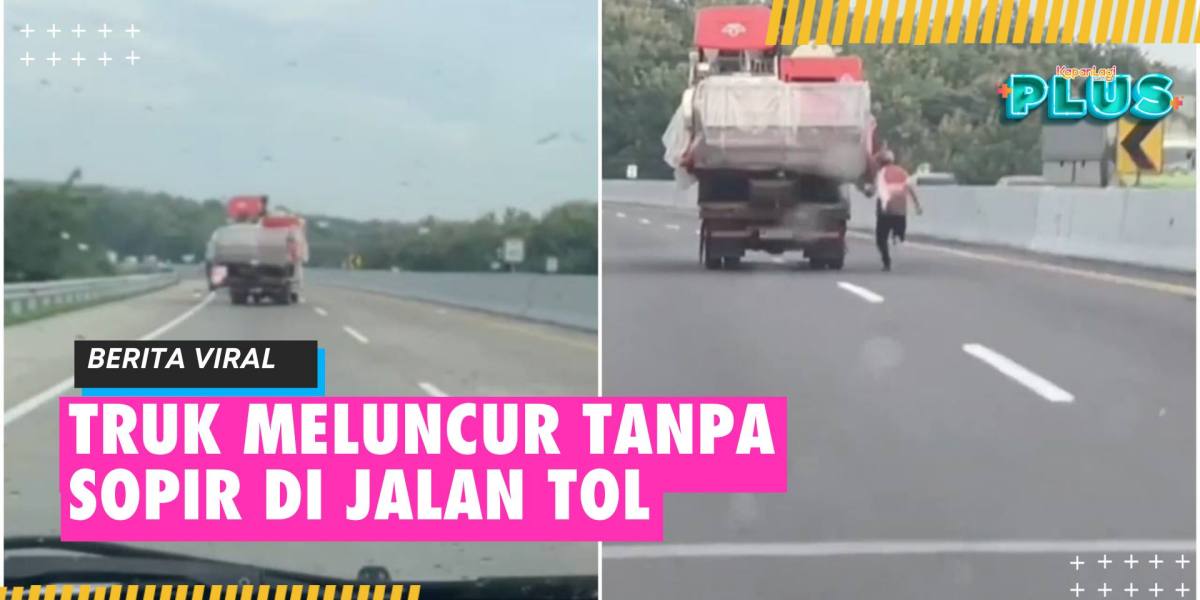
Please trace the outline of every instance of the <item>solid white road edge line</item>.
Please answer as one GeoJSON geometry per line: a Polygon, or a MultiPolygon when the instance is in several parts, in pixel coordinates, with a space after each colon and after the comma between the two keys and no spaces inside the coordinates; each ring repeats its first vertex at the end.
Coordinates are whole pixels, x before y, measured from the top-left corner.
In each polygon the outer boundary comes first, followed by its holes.
{"type": "Polygon", "coordinates": [[[1195,550],[1195,540],[1003,540],[981,541],[951,540],[875,540],[796,543],[741,543],[655,544],[635,545],[606,543],[603,548],[603,560],[629,560],[686,558],[823,557],[889,555],[942,555],[987,554],[1021,555],[1030,554],[1065,554],[1111,552],[1191,552],[1195,550]]]}
{"type": "MultiPolygon", "coordinates": [[[[968,259],[1074,276],[1117,285],[1124,285],[1189,297],[1196,297],[1196,291],[1194,287],[1085,269],[1069,267],[1043,262],[1013,258],[992,254],[969,251],[927,243],[906,241],[904,245],[917,249],[942,253],[968,259]]],[[[848,232],[846,236],[874,241],[873,235],[859,232],[848,232]]]]}
{"type": "Polygon", "coordinates": [[[839,281],[837,285],[844,290],[857,296],[870,303],[878,304],[884,302],[884,298],[880,295],[866,288],[847,282],[839,281]]]}
{"type": "Polygon", "coordinates": [[[359,342],[363,344],[369,344],[369,339],[365,336],[359,332],[352,328],[348,326],[343,326],[343,330],[349,335],[355,339],[359,342]]]}
{"type": "Polygon", "coordinates": [[[963,344],[963,351],[975,357],[1026,387],[1051,402],[1074,402],[1074,396],[1070,393],[1005,356],[980,344],[974,343],[963,344]]]}
{"type": "Polygon", "coordinates": [[[438,397],[447,397],[448,395],[431,383],[425,382],[418,382],[418,387],[429,396],[438,397]]]}
{"type": "MultiPolygon", "coordinates": [[[[59,396],[64,392],[74,387],[73,375],[63,380],[10,408],[5,408],[5,427],[35,410],[45,403],[59,396]]],[[[201,301],[186,311],[165,324],[147,334],[140,337],[138,341],[151,341],[177,326],[201,310],[215,298],[214,292],[210,292],[201,301]]]]}

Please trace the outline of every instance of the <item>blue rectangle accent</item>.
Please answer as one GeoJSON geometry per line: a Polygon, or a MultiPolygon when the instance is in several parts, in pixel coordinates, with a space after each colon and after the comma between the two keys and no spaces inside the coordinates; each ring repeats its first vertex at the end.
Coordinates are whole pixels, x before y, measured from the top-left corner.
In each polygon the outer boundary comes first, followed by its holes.
{"type": "Polygon", "coordinates": [[[86,388],[81,390],[83,397],[228,397],[237,396],[260,397],[317,397],[326,395],[326,387],[325,370],[326,364],[324,348],[317,348],[317,386],[313,388],[86,388]]]}

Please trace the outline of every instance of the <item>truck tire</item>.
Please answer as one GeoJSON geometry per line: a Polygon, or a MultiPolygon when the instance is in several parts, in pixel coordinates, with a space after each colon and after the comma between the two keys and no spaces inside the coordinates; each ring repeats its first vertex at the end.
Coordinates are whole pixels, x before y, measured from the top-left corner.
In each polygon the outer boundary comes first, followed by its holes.
{"type": "Polygon", "coordinates": [[[293,298],[293,294],[289,288],[285,287],[273,296],[273,300],[280,305],[288,305],[292,303],[293,298]]]}
{"type": "Polygon", "coordinates": [[[247,303],[247,294],[244,292],[239,290],[235,290],[231,288],[230,291],[230,299],[232,304],[237,305],[243,305],[247,303]]]}
{"type": "Polygon", "coordinates": [[[844,255],[829,259],[827,263],[829,269],[834,270],[842,270],[844,265],[844,255]]]}

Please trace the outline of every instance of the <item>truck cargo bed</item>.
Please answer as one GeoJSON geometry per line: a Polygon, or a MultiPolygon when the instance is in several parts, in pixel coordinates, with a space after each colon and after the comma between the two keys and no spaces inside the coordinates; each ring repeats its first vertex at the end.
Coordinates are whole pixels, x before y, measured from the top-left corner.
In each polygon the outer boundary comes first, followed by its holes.
{"type": "Polygon", "coordinates": [[[853,81],[833,83],[786,83],[770,76],[711,77],[697,84],[692,98],[694,119],[691,153],[694,170],[740,170],[757,171],[780,170],[817,175],[841,181],[858,180],[868,167],[871,125],[869,88],[866,83],[853,81]]]}

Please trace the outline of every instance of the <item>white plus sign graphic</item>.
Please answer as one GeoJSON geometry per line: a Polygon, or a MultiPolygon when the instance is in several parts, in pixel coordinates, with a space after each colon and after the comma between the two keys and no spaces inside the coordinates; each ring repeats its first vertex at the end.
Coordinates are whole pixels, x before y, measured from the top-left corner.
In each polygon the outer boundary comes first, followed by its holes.
{"type": "Polygon", "coordinates": [[[1128,565],[1130,569],[1133,569],[1134,565],[1139,563],[1139,561],[1135,559],[1133,555],[1131,554],[1128,559],[1122,562],[1128,565]]]}
{"type": "Polygon", "coordinates": [[[131,66],[134,66],[136,61],[142,58],[138,56],[133,52],[131,51],[130,55],[124,58],[130,62],[131,66]]]}
{"type": "Polygon", "coordinates": [[[32,57],[27,50],[23,57],[19,59],[24,62],[26,67],[30,66],[30,62],[36,61],[36,58],[32,57]]]}
{"type": "Polygon", "coordinates": [[[1103,597],[1107,598],[1107,594],[1113,589],[1108,587],[1107,583],[1104,583],[1101,588],[1097,588],[1097,591],[1101,593],[1103,597]]]}
{"type": "Polygon", "coordinates": [[[106,39],[109,33],[114,31],[108,28],[107,24],[103,24],[101,28],[97,31],[106,39]]]}
{"type": "Polygon", "coordinates": [[[76,34],[77,38],[81,38],[82,33],[85,33],[87,30],[82,29],[80,25],[78,23],[76,26],[71,32],[76,34]]]}
{"type": "Polygon", "coordinates": [[[1179,593],[1181,597],[1185,596],[1188,591],[1190,591],[1186,586],[1185,584],[1181,584],[1180,587],[1175,589],[1175,591],[1179,592],[1179,593]]]}
{"type": "Polygon", "coordinates": [[[51,34],[52,38],[56,39],[56,37],[57,33],[61,32],[61,30],[57,28],[57,24],[52,24],[51,28],[46,31],[51,34]]]}
{"type": "Polygon", "coordinates": [[[1191,562],[1187,560],[1185,555],[1181,554],[1179,560],[1173,561],[1180,565],[1181,569],[1186,568],[1186,565],[1191,562]]]}
{"type": "Polygon", "coordinates": [[[1132,597],[1135,593],[1139,591],[1138,588],[1133,587],[1133,583],[1130,583],[1127,588],[1126,587],[1123,591],[1127,592],[1130,597],[1132,597]]]}
{"type": "Polygon", "coordinates": [[[54,66],[56,67],[58,62],[62,60],[61,58],[57,56],[56,52],[52,52],[52,55],[46,59],[54,66]]]}
{"type": "Polygon", "coordinates": [[[82,56],[78,51],[75,56],[71,60],[75,63],[77,67],[81,66],[81,63],[88,60],[82,56]]]}
{"type": "Polygon", "coordinates": [[[131,38],[134,38],[136,33],[140,33],[141,31],[142,30],[136,28],[135,26],[131,24],[130,26],[125,32],[130,34],[131,38]]]}
{"type": "Polygon", "coordinates": [[[110,61],[114,60],[106,54],[108,52],[103,52],[101,57],[96,60],[100,61],[106,67],[110,61]]]}
{"type": "Polygon", "coordinates": [[[1106,553],[1101,559],[1096,562],[1101,565],[1103,569],[1107,569],[1107,567],[1112,561],[1108,559],[1106,553]]]}
{"type": "Polygon", "coordinates": [[[1077,582],[1074,587],[1069,590],[1069,591],[1074,593],[1075,597],[1078,598],[1082,592],[1086,591],[1085,589],[1080,587],[1079,583],[1077,582]]]}
{"type": "Polygon", "coordinates": [[[1157,554],[1155,554],[1153,560],[1147,561],[1149,563],[1153,564],[1155,569],[1157,570],[1160,564],[1161,564],[1166,561],[1164,561],[1160,560],[1157,554]]]}
{"type": "Polygon", "coordinates": [[[1154,593],[1155,598],[1157,598],[1160,592],[1164,591],[1164,589],[1160,587],[1156,581],[1154,587],[1147,590],[1154,593]]]}
{"type": "Polygon", "coordinates": [[[1068,563],[1074,566],[1076,571],[1078,571],[1081,565],[1085,564],[1077,554],[1072,562],[1068,563]]]}
{"type": "Polygon", "coordinates": [[[28,40],[30,34],[35,31],[27,23],[19,32],[23,33],[28,40]]]}

